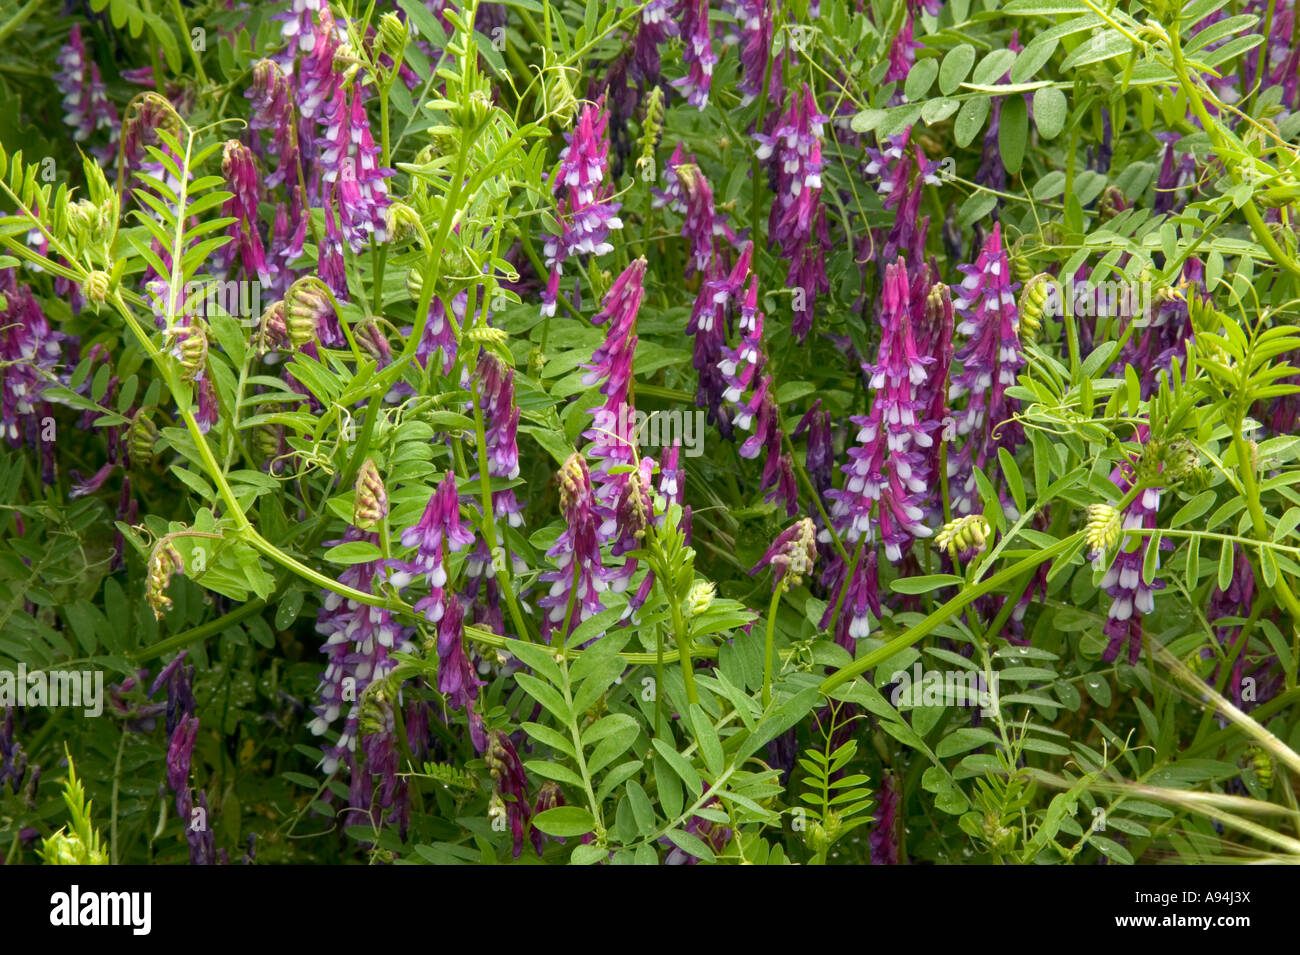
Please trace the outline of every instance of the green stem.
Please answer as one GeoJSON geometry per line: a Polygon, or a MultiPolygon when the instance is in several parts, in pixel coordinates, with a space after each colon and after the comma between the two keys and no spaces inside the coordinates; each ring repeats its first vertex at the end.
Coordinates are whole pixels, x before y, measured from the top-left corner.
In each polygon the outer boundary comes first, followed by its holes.
{"type": "Polygon", "coordinates": [[[776,582],[769,607],[764,648],[763,675],[763,681],[761,701],[765,710],[771,700],[771,689],[773,666],[775,622],[783,587],[781,582],[776,582]]]}
{"type": "Polygon", "coordinates": [[[954,616],[971,603],[1005,583],[1068,551],[1082,542],[1084,531],[1079,531],[971,586],[965,587],[963,591],[942,605],[922,620],[883,646],[830,675],[821,683],[820,690],[826,693],[869,670],[877,664],[924,638],[936,627],[954,616]]]}

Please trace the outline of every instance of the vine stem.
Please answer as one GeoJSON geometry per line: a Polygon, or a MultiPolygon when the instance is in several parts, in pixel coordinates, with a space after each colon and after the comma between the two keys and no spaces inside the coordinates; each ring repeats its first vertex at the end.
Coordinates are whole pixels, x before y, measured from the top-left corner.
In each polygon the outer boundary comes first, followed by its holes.
{"type": "Polygon", "coordinates": [[[994,574],[977,584],[967,587],[960,593],[942,605],[922,620],[883,646],[830,675],[820,685],[821,692],[826,693],[858,676],[902,650],[921,640],[940,624],[954,616],[971,603],[1005,583],[1065,553],[1082,543],[1085,531],[1079,531],[1048,547],[994,574]]]}
{"type": "Polygon", "coordinates": [[[769,705],[771,697],[771,688],[773,669],[773,660],[775,625],[776,616],[783,590],[783,584],[778,581],[775,585],[769,608],[765,637],[763,671],[763,681],[761,701],[764,709],[769,705]]]}

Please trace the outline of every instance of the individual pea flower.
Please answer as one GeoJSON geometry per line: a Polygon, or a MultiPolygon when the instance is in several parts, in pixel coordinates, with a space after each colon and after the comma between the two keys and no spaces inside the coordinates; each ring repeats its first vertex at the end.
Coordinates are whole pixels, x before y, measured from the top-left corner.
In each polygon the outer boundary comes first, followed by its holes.
{"type": "Polygon", "coordinates": [[[149,688],[148,696],[152,697],[163,685],[167,686],[166,720],[165,724],[167,732],[171,734],[185,717],[193,716],[197,708],[197,703],[192,688],[195,671],[194,665],[185,663],[189,651],[181,651],[173,660],[162,669],[149,688]]]}
{"type": "Polygon", "coordinates": [[[956,519],[945,524],[935,538],[936,545],[947,550],[950,557],[955,561],[961,558],[968,560],[987,549],[987,540],[991,533],[990,525],[982,515],[972,514],[956,519]]]}
{"type": "Polygon", "coordinates": [[[678,0],[649,0],[641,10],[641,18],[635,40],[632,64],[632,70],[638,78],[657,88],[659,83],[661,68],[659,48],[667,39],[679,36],[680,28],[673,15],[678,5],[678,0]]]}
{"type": "MultiPolygon", "coordinates": [[[[953,513],[960,515],[972,513],[976,504],[975,467],[985,470],[1000,448],[1013,452],[1024,440],[1023,426],[1014,418],[1019,402],[1006,393],[1026,363],[1020,337],[1015,295],[1016,286],[1011,280],[1009,263],[1002,243],[1000,224],[995,223],[974,265],[959,266],[965,276],[952,303],[963,320],[956,330],[968,339],[955,356],[963,370],[952,378],[949,400],[967,397],[965,408],[954,412],[956,433],[967,437],[959,452],[949,458],[953,513]]],[[[1010,503],[1003,503],[1013,513],[1010,503]]]]}
{"type": "Polygon", "coordinates": [[[190,793],[189,780],[192,755],[201,721],[195,715],[183,717],[176,726],[170,737],[166,762],[166,778],[168,786],[175,793],[178,816],[188,825],[190,817],[190,793]]]}
{"type": "Polygon", "coordinates": [[[825,254],[831,244],[821,201],[822,145],[824,125],[829,119],[819,112],[810,87],[805,83],[800,89],[792,91],[788,107],[770,134],[754,134],[759,144],[756,154],[760,160],[772,160],[776,168],[776,196],[769,215],[769,238],[789,264],[787,283],[796,293],[793,302],[793,331],[799,342],[805,338],[812,325],[817,295],[830,290],[825,268],[825,254]]]}
{"type": "Polygon", "coordinates": [[[445,562],[445,551],[458,552],[474,542],[474,533],[460,524],[460,508],[455,474],[448,472],[430,498],[419,522],[402,531],[401,546],[417,548],[413,557],[393,579],[395,586],[404,587],[414,576],[424,576],[431,590],[429,596],[420,599],[415,605],[416,610],[423,613],[430,623],[439,623],[445,611],[446,602],[444,591],[448,578],[445,562]]]}
{"type": "Polygon", "coordinates": [[[607,588],[607,571],[603,567],[598,538],[599,527],[590,472],[582,455],[575,453],[568,458],[559,473],[561,506],[567,526],[546,554],[556,563],[557,570],[542,573],[541,581],[551,584],[549,593],[539,600],[539,606],[549,609],[542,626],[543,637],[550,641],[557,629],[562,629],[567,618],[570,629],[601,610],[603,606],[601,595],[607,588]]]}
{"type": "MultiPolygon", "coordinates": [[[[335,216],[333,201],[327,201],[324,207],[325,228],[323,237],[318,250],[317,270],[322,281],[339,300],[346,301],[348,297],[347,274],[343,255],[344,239],[335,216]]],[[[322,343],[329,347],[333,347],[321,337],[322,343]]],[[[343,338],[341,331],[338,337],[343,338]]]]}
{"type": "Polygon", "coordinates": [[[80,24],[73,24],[67,42],[56,57],[60,69],[53,76],[56,86],[63,95],[64,123],[73,129],[74,139],[79,143],[86,142],[96,130],[107,130],[110,138],[108,145],[99,147],[93,151],[101,163],[109,163],[116,152],[118,114],[107,96],[97,63],[90,61],[81,33],[80,24]]]}
{"type": "Polygon", "coordinates": [[[611,232],[622,228],[622,223],[617,214],[620,204],[610,201],[611,184],[605,181],[609,145],[606,133],[609,116],[602,97],[584,108],[572,133],[565,136],[567,144],[560,154],[558,167],[551,180],[552,189],[559,197],[557,214],[562,233],[545,237],[544,251],[550,274],[543,296],[543,315],[554,315],[564,261],[572,257],[585,255],[600,256],[613,250],[609,238],[611,232]]]}
{"type": "Polygon", "coordinates": [[[817,557],[816,541],[817,533],[815,525],[810,518],[803,518],[785,530],[778,536],[759,561],[750,571],[751,575],[768,566],[774,568],[774,586],[784,591],[799,585],[805,575],[811,573],[817,557]]]}
{"type": "Polygon", "coordinates": [[[531,812],[528,800],[528,787],[527,778],[514,746],[507,735],[499,730],[492,730],[488,736],[488,743],[484,758],[494,783],[494,793],[499,811],[504,812],[512,833],[513,841],[513,857],[518,858],[522,850],[524,831],[530,820],[531,812]]]}
{"type": "Polygon", "coordinates": [[[14,737],[14,706],[5,706],[4,719],[0,724],[0,791],[7,780],[14,794],[18,794],[27,766],[27,757],[21,745],[14,737]]]}
{"type": "Polygon", "coordinates": [[[179,552],[169,540],[165,538],[156,544],[150,556],[146,586],[146,597],[157,619],[161,619],[165,611],[171,608],[172,602],[166,593],[172,576],[184,573],[184,562],[179,552]]]}
{"type": "Polygon", "coordinates": [[[923,48],[923,44],[914,40],[914,15],[909,11],[900,30],[891,43],[888,55],[889,67],[883,78],[884,83],[896,83],[905,81],[916,59],[916,51],[923,48]]]}
{"type": "Polygon", "coordinates": [[[834,452],[831,416],[829,411],[821,407],[821,399],[816,399],[797,424],[792,434],[795,438],[808,434],[805,452],[805,468],[814,487],[822,493],[832,488],[834,461],[834,452]]]}
{"type": "Polygon", "coordinates": [[[384,482],[373,459],[368,457],[359,470],[356,478],[353,525],[363,530],[367,530],[386,517],[388,512],[388,501],[384,482]]]}
{"type": "Polygon", "coordinates": [[[719,60],[712,46],[712,34],[709,22],[709,0],[682,0],[680,7],[682,14],[680,30],[684,45],[682,58],[688,70],[685,76],[673,81],[669,84],[680,89],[689,104],[702,110],[708,105],[713,67],[719,60]]]}
{"type": "MultiPolygon", "coordinates": [[[[714,854],[720,853],[733,836],[732,830],[718,822],[693,814],[684,827],[684,830],[704,842],[714,854]]],[[[665,837],[661,841],[670,847],[664,859],[664,865],[694,865],[700,862],[700,858],[672,843],[665,837]]],[[[721,804],[716,796],[705,801],[702,808],[718,808],[721,804]]]]}

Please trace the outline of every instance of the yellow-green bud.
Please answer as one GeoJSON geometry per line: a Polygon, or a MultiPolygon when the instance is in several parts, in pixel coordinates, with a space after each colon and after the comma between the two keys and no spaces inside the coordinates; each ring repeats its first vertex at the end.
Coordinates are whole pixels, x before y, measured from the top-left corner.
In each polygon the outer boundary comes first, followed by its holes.
{"type": "Polygon", "coordinates": [[[981,514],[973,514],[956,519],[945,524],[934,540],[938,546],[946,549],[955,561],[963,553],[980,554],[986,549],[988,536],[992,533],[987,520],[981,514]]]}
{"type": "Polygon", "coordinates": [[[389,510],[385,486],[374,460],[368,458],[360,469],[356,480],[353,523],[358,529],[367,530],[384,518],[389,510]]]}

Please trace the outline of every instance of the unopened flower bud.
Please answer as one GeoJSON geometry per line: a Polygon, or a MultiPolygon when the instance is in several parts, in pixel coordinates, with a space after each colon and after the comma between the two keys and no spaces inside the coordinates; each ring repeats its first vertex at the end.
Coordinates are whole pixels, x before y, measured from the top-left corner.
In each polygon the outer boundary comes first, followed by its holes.
{"type": "Polygon", "coordinates": [[[296,280],[285,294],[284,303],[286,324],[290,341],[297,348],[316,340],[321,323],[327,320],[334,310],[328,291],[320,279],[310,276],[296,280]]]}
{"type": "Polygon", "coordinates": [[[359,529],[366,530],[372,527],[388,514],[388,503],[386,489],[374,460],[368,458],[360,469],[356,480],[353,523],[359,529]]]}
{"type": "Polygon", "coordinates": [[[987,545],[987,539],[991,533],[990,525],[981,514],[971,514],[946,523],[935,537],[935,541],[938,546],[946,549],[954,561],[963,555],[968,559],[984,551],[987,545]]]}
{"type": "Polygon", "coordinates": [[[139,411],[130,425],[128,444],[130,459],[133,464],[146,465],[152,461],[159,432],[150,415],[144,411],[139,411]]]}
{"type": "Polygon", "coordinates": [[[462,334],[463,339],[469,342],[488,345],[504,346],[508,339],[508,335],[504,330],[485,325],[480,325],[471,328],[465,329],[462,334]]]}
{"type": "Polygon", "coordinates": [[[146,597],[158,620],[173,605],[166,593],[171,577],[184,572],[184,565],[180,554],[171,542],[165,539],[155,546],[149,561],[146,585],[146,597]]]}
{"type": "Polygon", "coordinates": [[[689,615],[693,617],[704,613],[712,604],[716,596],[716,585],[708,581],[702,581],[694,585],[688,596],[689,615]]]}
{"type": "Polygon", "coordinates": [[[82,292],[88,300],[97,304],[102,304],[107,296],[111,280],[111,275],[107,271],[97,270],[89,273],[83,283],[82,292]]]}
{"type": "Polygon", "coordinates": [[[423,275],[418,269],[412,268],[407,271],[405,279],[405,286],[409,297],[414,301],[419,300],[423,285],[423,275]]]}
{"type": "Polygon", "coordinates": [[[1020,334],[1022,341],[1029,342],[1036,338],[1042,326],[1044,316],[1053,310],[1052,302],[1056,300],[1055,289],[1055,278],[1047,273],[1038,273],[1030,278],[1025,284],[1020,296],[1019,309],[1020,334]]]}
{"type": "Polygon", "coordinates": [[[394,71],[401,66],[406,46],[410,38],[410,28],[395,13],[389,12],[382,15],[379,20],[375,52],[388,57],[392,62],[394,71]]]}
{"type": "Polygon", "coordinates": [[[1106,503],[1097,503],[1088,506],[1086,513],[1085,544],[1095,564],[1100,560],[1103,554],[1118,543],[1121,531],[1121,514],[1115,507],[1106,503]]]}
{"type": "Polygon", "coordinates": [[[811,571],[816,559],[816,528],[810,518],[803,518],[781,533],[750,572],[755,573],[764,566],[772,566],[775,572],[777,585],[786,590],[801,583],[803,576],[811,571]]]}
{"type": "Polygon", "coordinates": [[[373,357],[379,362],[384,363],[392,359],[392,350],[381,326],[381,319],[376,316],[370,316],[354,328],[354,335],[357,342],[373,357]]]}
{"type": "Polygon", "coordinates": [[[416,235],[419,227],[419,216],[412,207],[399,201],[392,201],[388,208],[387,215],[387,230],[393,244],[398,245],[403,244],[416,235]]]}
{"type": "Polygon", "coordinates": [[[189,326],[178,326],[169,334],[173,341],[173,353],[180,363],[182,374],[182,380],[192,382],[198,378],[206,366],[208,347],[207,336],[199,325],[189,326]]]}

